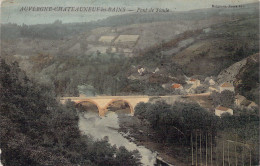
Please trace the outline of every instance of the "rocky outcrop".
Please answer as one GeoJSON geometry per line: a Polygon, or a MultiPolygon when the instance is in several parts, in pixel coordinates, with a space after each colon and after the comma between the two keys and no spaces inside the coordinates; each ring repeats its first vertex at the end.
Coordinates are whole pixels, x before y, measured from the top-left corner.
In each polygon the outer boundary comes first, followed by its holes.
{"type": "Polygon", "coordinates": [[[229,67],[221,71],[219,75],[217,77],[217,83],[220,84],[224,82],[227,82],[232,83],[236,81],[236,78],[239,73],[244,71],[243,70],[247,67],[246,66],[250,65],[250,63],[259,62],[259,57],[258,59],[259,54],[254,54],[240,61],[235,63],[229,67]]]}

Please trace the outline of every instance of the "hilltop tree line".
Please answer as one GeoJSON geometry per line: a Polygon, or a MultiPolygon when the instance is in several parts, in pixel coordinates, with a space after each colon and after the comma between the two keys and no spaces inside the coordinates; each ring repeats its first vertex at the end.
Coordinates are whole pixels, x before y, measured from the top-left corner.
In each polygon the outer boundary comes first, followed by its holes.
{"type": "Polygon", "coordinates": [[[140,164],[140,154],[136,151],[127,151],[125,147],[118,147],[110,145],[106,139],[95,141],[86,136],[82,136],[78,127],[78,122],[79,118],[74,104],[69,102],[64,106],[59,104],[54,97],[53,93],[49,91],[47,86],[41,86],[31,81],[15,62],[11,64],[7,64],[2,58],[0,64],[0,89],[1,93],[0,104],[1,117],[0,124],[1,146],[1,162],[5,165],[15,165],[17,166],[30,165],[34,166],[39,165],[62,165],[66,166],[77,165],[95,166],[100,165],[115,165],[119,166],[125,164],[134,166],[140,164]]]}
{"type": "Polygon", "coordinates": [[[206,13],[197,12],[199,13],[180,13],[182,14],[174,13],[150,13],[149,15],[141,13],[137,14],[117,15],[109,17],[106,19],[96,21],[77,23],[64,23],[63,24],[61,20],[57,20],[52,23],[46,24],[29,25],[23,24],[24,25],[10,24],[4,24],[1,26],[2,36],[0,36],[4,39],[9,39],[23,37],[33,38],[56,39],[60,39],[72,35],[88,31],[89,30],[100,27],[114,27],[142,23],[146,23],[164,21],[171,21],[196,20],[205,19],[209,17],[209,15],[220,15],[214,12],[210,14],[211,13],[204,14],[206,13]]]}

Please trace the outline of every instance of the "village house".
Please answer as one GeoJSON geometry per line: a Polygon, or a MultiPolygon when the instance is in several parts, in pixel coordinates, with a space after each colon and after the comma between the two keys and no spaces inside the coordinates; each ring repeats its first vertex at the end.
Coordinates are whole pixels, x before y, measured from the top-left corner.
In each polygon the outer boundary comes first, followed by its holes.
{"type": "Polygon", "coordinates": [[[214,86],[216,83],[213,78],[214,77],[206,77],[204,81],[204,84],[207,84],[211,86],[214,86]]]}
{"type": "Polygon", "coordinates": [[[199,86],[201,85],[200,82],[200,80],[192,78],[190,79],[187,81],[186,80],[187,84],[188,85],[190,85],[185,87],[187,88],[185,88],[187,93],[195,93],[195,89],[199,86]]]}
{"type": "Polygon", "coordinates": [[[254,107],[258,107],[258,105],[254,102],[252,101],[248,106],[249,109],[253,109],[254,107]]]}
{"type": "Polygon", "coordinates": [[[192,88],[192,84],[185,84],[183,88],[184,88],[185,92],[190,93],[194,93],[196,91],[192,88]]]}
{"type": "Polygon", "coordinates": [[[235,104],[240,107],[248,109],[253,109],[254,107],[258,107],[258,106],[255,102],[248,100],[243,96],[238,94],[238,95],[235,96],[235,104]]]}
{"type": "Polygon", "coordinates": [[[241,102],[242,103],[247,99],[243,96],[238,94],[238,95],[235,96],[235,103],[237,106],[241,106],[241,102]]]}
{"type": "Polygon", "coordinates": [[[171,88],[173,84],[171,83],[165,83],[161,85],[163,87],[161,88],[167,89],[171,89],[171,88]]]}
{"type": "Polygon", "coordinates": [[[216,89],[218,88],[214,86],[210,86],[208,89],[209,92],[214,92],[214,91],[218,92],[220,90],[216,89]]]}
{"type": "Polygon", "coordinates": [[[220,92],[227,90],[234,92],[234,88],[233,84],[226,82],[224,83],[220,86],[220,92]]]}
{"type": "Polygon", "coordinates": [[[225,113],[230,113],[228,114],[233,115],[233,110],[232,109],[221,106],[219,106],[215,108],[215,115],[221,117],[221,115],[225,113]]]}
{"type": "Polygon", "coordinates": [[[157,67],[154,71],[153,73],[156,73],[160,71],[161,70],[157,67]]]}
{"type": "Polygon", "coordinates": [[[254,109],[252,108],[259,106],[254,102],[246,99],[242,102],[241,102],[240,106],[247,109],[254,109]]]}
{"type": "Polygon", "coordinates": [[[143,75],[145,71],[145,68],[140,68],[136,71],[138,71],[139,75],[143,75]]]}
{"type": "Polygon", "coordinates": [[[198,87],[200,84],[200,80],[192,78],[188,80],[187,83],[190,84],[194,85],[194,88],[198,87]]]}
{"type": "Polygon", "coordinates": [[[175,83],[173,84],[172,84],[171,88],[176,89],[183,89],[183,86],[180,84],[175,83]]]}
{"type": "Polygon", "coordinates": [[[215,86],[215,81],[212,79],[209,80],[209,85],[213,86],[214,84],[215,86]]]}

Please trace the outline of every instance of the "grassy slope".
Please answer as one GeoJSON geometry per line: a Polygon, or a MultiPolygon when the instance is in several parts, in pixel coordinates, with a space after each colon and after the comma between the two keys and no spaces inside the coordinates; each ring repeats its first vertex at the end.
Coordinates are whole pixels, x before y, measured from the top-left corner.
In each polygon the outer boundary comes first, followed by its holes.
{"type": "Polygon", "coordinates": [[[252,53],[258,52],[258,36],[257,32],[258,22],[258,18],[252,18],[248,19],[243,19],[236,21],[229,22],[211,27],[211,31],[208,33],[202,34],[198,37],[196,42],[187,48],[180,52],[175,55],[172,59],[172,61],[183,66],[189,74],[193,75],[197,74],[204,75],[216,75],[223,69],[227,67],[236,62],[236,58],[232,58],[237,55],[237,50],[242,47],[244,49],[244,53],[249,55],[252,53]]]}

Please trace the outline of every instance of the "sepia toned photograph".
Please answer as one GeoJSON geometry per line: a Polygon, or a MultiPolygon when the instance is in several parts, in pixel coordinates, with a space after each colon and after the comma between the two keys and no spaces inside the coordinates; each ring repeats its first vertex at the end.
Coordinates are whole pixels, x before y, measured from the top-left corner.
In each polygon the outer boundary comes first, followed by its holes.
{"type": "Polygon", "coordinates": [[[256,166],[260,165],[259,156],[259,0],[90,0],[1,0],[0,30],[0,166],[256,166]]]}

